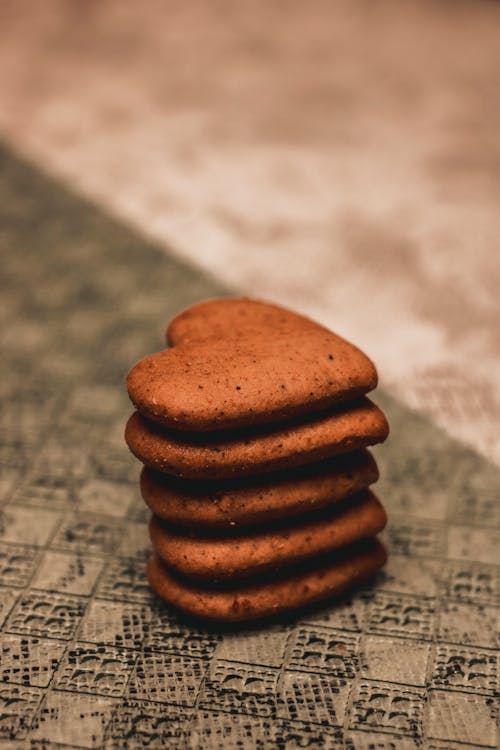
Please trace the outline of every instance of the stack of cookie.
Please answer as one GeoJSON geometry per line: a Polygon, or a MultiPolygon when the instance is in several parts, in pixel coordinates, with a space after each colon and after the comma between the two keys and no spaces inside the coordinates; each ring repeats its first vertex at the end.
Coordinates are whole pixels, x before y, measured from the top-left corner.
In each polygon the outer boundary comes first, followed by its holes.
{"type": "Polygon", "coordinates": [[[153,514],[149,530],[155,551],[148,562],[148,576],[153,589],[169,603],[198,617],[231,621],[255,619],[327,598],[370,576],[385,563],[386,552],[375,536],[386,525],[385,511],[369,487],[378,479],[377,466],[365,447],[383,441],[388,436],[388,424],[382,412],[364,395],[378,384],[376,371],[370,360],[354,346],[313,321],[279,307],[250,299],[230,298],[199,303],[174,318],[166,331],[169,348],[141,360],[128,375],[127,388],[136,409],[126,426],[126,444],[145,466],[141,476],[141,492],[153,514]]]}

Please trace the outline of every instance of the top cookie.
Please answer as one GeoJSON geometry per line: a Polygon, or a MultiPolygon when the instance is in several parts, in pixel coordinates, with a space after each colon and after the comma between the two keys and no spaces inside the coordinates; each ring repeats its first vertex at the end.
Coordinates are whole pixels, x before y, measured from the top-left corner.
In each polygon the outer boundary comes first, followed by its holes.
{"type": "Polygon", "coordinates": [[[148,418],[174,429],[194,432],[229,429],[276,422],[322,410],[336,403],[353,399],[373,389],[378,382],[374,364],[356,347],[313,321],[275,305],[244,298],[227,298],[200,303],[189,308],[172,320],[166,333],[170,348],[144,358],[130,371],[127,381],[129,396],[139,412],[148,418]]]}

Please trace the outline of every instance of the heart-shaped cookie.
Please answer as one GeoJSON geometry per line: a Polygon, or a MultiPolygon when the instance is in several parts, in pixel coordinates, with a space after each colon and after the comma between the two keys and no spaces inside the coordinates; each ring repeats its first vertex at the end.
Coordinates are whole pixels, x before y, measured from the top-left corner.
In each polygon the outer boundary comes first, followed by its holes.
{"type": "Polygon", "coordinates": [[[181,479],[144,468],[142,472],[140,482],[142,497],[154,514],[174,525],[198,530],[214,528],[220,529],[253,525],[295,516],[332,505],[366,488],[378,480],[378,471],[374,458],[366,451],[355,451],[343,456],[281,472],[257,477],[213,482],[181,479]]]}
{"type": "Polygon", "coordinates": [[[216,582],[239,578],[248,578],[268,571],[281,569],[292,564],[342,548],[362,539],[371,538],[383,529],[387,519],[383,507],[372,492],[365,490],[339,506],[334,506],[313,514],[298,524],[266,528],[236,536],[201,536],[179,532],[153,516],[150,523],[150,534],[153,547],[167,565],[178,573],[192,579],[216,582]]]}
{"type": "Polygon", "coordinates": [[[141,414],[172,429],[195,432],[229,429],[278,422],[326,409],[334,404],[354,399],[373,389],[378,382],[374,364],[355,346],[311,320],[274,305],[249,299],[228,298],[205,302],[193,306],[174,318],[168,328],[167,339],[172,347],[147,357],[135,365],[128,375],[127,386],[130,398],[141,414]]]}
{"type": "Polygon", "coordinates": [[[373,576],[384,564],[387,556],[384,546],[376,539],[369,539],[320,560],[302,562],[295,570],[288,568],[280,575],[266,574],[263,580],[230,588],[211,588],[193,583],[172,573],[156,553],[151,556],[148,563],[148,579],[155,592],[168,603],[197,618],[228,622],[255,620],[298,608],[338,595],[346,589],[373,576]]]}
{"type": "Polygon", "coordinates": [[[388,423],[383,413],[368,398],[364,397],[343,407],[337,407],[307,420],[296,423],[262,428],[252,431],[238,431],[231,433],[202,434],[193,439],[193,435],[167,429],[144,418],[139,412],[135,412],[128,420],[125,431],[125,439],[131,451],[146,466],[166,474],[193,479],[220,479],[249,476],[296,467],[353,451],[384,441],[389,433],[388,423]]]}

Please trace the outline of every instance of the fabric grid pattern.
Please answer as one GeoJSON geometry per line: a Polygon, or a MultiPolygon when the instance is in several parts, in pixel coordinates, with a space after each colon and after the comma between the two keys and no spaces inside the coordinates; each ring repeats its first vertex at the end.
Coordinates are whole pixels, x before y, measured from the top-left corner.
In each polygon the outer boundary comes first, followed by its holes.
{"type": "Polygon", "coordinates": [[[137,492],[139,465],[128,453],[122,435],[129,408],[123,377],[136,359],[161,347],[163,324],[179,309],[201,298],[228,293],[216,281],[188,267],[22,162],[5,149],[0,152],[0,233],[4,362],[0,382],[2,427],[0,441],[0,748],[101,748],[105,750],[133,750],[141,748],[345,748],[349,750],[458,750],[465,747],[495,747],[497,722],[499,581],[498,573],[500,469],[442,432],[429,421],[380,392],[375,399],[387,413],[393,433],[388,443],[375,451],[382,477],[376,488],[389,512],[387,569],[375,581],[336,603],[264,626],[240,629],[195,626],[160,603],[150,592],[145,579],[145,561],[150,547],[146,526],[148,513],[137,492]]]}

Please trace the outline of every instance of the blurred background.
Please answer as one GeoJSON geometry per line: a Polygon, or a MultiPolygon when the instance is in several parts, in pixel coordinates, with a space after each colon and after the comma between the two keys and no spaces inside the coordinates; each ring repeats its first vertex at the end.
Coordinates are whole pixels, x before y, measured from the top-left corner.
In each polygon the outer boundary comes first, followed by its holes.
{"type": "Polygon", "coordinates": [[[236,291],[285,303],[313,315],[366,349],[376,360],[383,384],[406,403],[429,415],[449,431],[500,463],[500,260],[499,236],[500,220],[500,4],[495,2],[365,1],[210,2],[58,0],[1,0],[0,5],[0,133],[6,145],[104,208],[236,291]]]}

